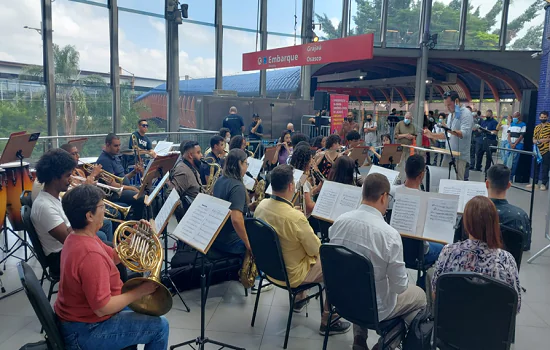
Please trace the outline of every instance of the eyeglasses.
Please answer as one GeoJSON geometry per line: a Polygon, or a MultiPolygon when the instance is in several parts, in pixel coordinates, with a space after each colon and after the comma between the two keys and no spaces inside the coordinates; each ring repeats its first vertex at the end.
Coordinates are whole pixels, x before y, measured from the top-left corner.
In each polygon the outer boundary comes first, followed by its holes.
{"type": "Polygon", "coordinates": [[[390,199],[391,200],[393,201],[394,200],[394,196],[388,192],[385,192],[389,195],[388,196],[390,199]]]}
{"type": "Polygon", "coordinates": [[[142,127],[147,128],[148,128],[149,125],[147,124],[141,124],[142,127]]]}

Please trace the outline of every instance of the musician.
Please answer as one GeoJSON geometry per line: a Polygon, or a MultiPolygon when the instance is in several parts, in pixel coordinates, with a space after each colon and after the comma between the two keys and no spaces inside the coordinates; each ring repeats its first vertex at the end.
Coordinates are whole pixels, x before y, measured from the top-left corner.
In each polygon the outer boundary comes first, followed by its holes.
{"type": "MultiPolygon", "coordinates": [[[[311,172],[310,166],[312,157],[311,149],[309,145],[299,145],[294,151],[293,156],[289,164],[296,169],[301,170],[306,174],[311,172]]],[[[302,187],[303,185],[304,198],[306,210],[306,215],[312,213],[315,203],[313,200],[313,196],[317,195],[321,191],[322,184],[315,186],[315,179],[311,179],[311,176],[308,176],[303,182],[302,187]]]]}
{"type": "MultiPolygon", "coordinates": [[[[221,128],[218,135],[222,137],[224,139],[225,143],[224,149],[225,153],[222,157],[223,158],[225,158],[225,156],[229,151],[229,144],[231,140],[231,134],[228,128],[221,128]]],[[[213,151],[212,150],[211,147],[208,147],[204,153],[204,154],[208,154],[213,151]]]]}
{"type": "MultiPolygon", "coordinates": [[[[36,173],[38,181],[44,185],[43,189],[39,193],[33,203],[31,211],[31,221],[36,231],[46,257],[51,274],[55,276],[59,276],[60,270],[61,252],[66,239],[72,231],[71,225],[63,209],[60,199],[60,193],[67,191],[70,185],[70,178],[77,164],[71,155],[64,150],[60,149],[52,149],[42,155],[36,165],[36,173]]],[[[99,231],[97,233],[101,240],[107,241],[106,233],[99,231]]]]}
{"type": "Polygon", "coordinates": [[[356,182],[356,165],[355,160],[346,155],[340,157],[334,162],[333,166],[330,171],[327,179],[330,181],[336,182],[348,185],[358,186],[362,186],[363,181],[360,175],[358,176],[356,182]]]}
{"type": "Polygon", "coordinates": [[[233,137],[232,138],[229,145],[229,150],[236,149],[240,149],[246,152],[246,140],[243,136],[239,135],[233,137]]]}
{"type": "Polygon", "coordinates": [[[115,264],[121,263],[117,252],[99,240],[95,236],[103,221],[105,208],[103,201],[104,193],[96,187],[88,185],[82,185],[71,190],[64,196],[62,205],[75,232],[67,237],[61,256],[61,277],[57,299],[54,306],[55,312],[60,321],[60,329],[67,349],[120,349],[139,344],[145,344],[145,349],[168,349],[169,324],[166,318],[139,314],[125,309],[129,304],[153,293],[159,287],[151,282],[146,282],[127,292],[121,294],[122,284],[115,264]]]}
{"type": "MultiPolygon", "coordinates": [[[[138,122],[138,130],[133,133],[132,135],[136,136],[138,144],[137,145],[140,149],[148,151],[147,154],[149,154],[152,158],[156,158],[156,154],[153,149],[151,140],[146,136],[148,129],[149,125],[147,119],[140,119],[138,122]]],[[[135,148],[134,147],[133,139],[131,135],[129,142],[129,149],[135,148]]]]}
{"type": "MultiPolygon", "coordinates": [[[[311,227],[307,219],[301,211],[293,209],[292,200],[296,190],[293,177],[293,167],[288,165],[279,165],[271,173],[271,184],[273,192],[271,198],[263,200],[256,209],[254,216],[259,219],[263,220],[273,227],[279,238],[282,253],[286,266],[290,287],[295,288],[303,284],[324,282],[319,252],[321,243],[311,227]]],[[[340,334],[349,331],[351,326],[349,322],[339,321],[331,327],[329,334],[340,334]]],[[[303,292],[296,297],[293,312],[301,312],[309,302],[302,300],[308,296],[303,292]]],[[[325,298],[325,303],[320,328],[320,332],[324,334],[328,321],[328,306],[325,298]]],[[[270,277],[269,279],[280,286],[284,286],[285,282],[270,277]]]]}
{"type": "MultiPolygon", "coordinates": [[[[457,177],[458,180],[465,180],[466,176],[466,171],[469,167],[470,155],[470,147],[472,134],[473,120],[472,114],[469,109],[462,105],[461,107],[459,96],[456,91],[448,91],[444,93],[444,103],[449,112],[445,126],[452,130],[447,132],[451,135],[449,139],[451,148],[453,152],[460,152],[460,156],[455,156],[456,160],[456,167],[458,172],[457,177]]],[[[442,140],[446,139],[445,133],[436,133],[426,130],[425,133],[430,139],[437,140],[442,140]]],[[[443,166],[448,166],[451,157],[446,155],[443,166]]]]}
{"type": "MultiPolygon", "coordinates": [[[[416,286],[409,286],[408,275],[403,258],[403,249],[401,237],[397,230],[386,223],[383,216],[390,200],[390,184],[386,176],[379,174],[370,174],[365,178],[362,191],[362,202],[358,209],[342,214],[329,229],[331,243],[342,245],[369,258],[373,265],[375,274],[378,316],[380,321],[382,321],[401,316],[408,326],[420,310],[426,306],[426,294],[422,289],[416,286]]],[[[353,325],[354,337],[353,350],[368,350],[367,343],[368,329],[353,325]]],[[[341,286],[344,291],[346,286],[341,286]]]]}
{"type": "MultiPolygon", "coordinates": [[[[223,167],[223,158],[225,154],[225,141],[220,135],[214,135],[210,140],[210,152],[205,155],[205,158],[211,158],[212,158],[214,162],[223,167]]],[[[204,184],[208,183],[209,176],[211,167],[203,163],[200,168],[201,181],[204,184]]],[[[211,159],[209,159],[208,162],[211,162],[211,159]]]]}
{"type": "Polygon", "coordinates": [[[200,193],[203,185],[200,175],[201,159],[202,157],[201,148],[197,141],[187,141],[180,144],[181,161],[178,162],[170,172],[169,179],[174,188],[176,189],[183,203],[185,203],[184,196],[188,196],[193,199],[200,193]]]}
{"type": "Polygon", "coordinates": [[[216,182],[214,186],[213,193],[214,197],[222,199],[231,203],[230,209],[231,213],[230,220],[227,220],[217,237],[212,246],[219,251],[226,253],[244,256],[246,250],[250,250],[250,246],[244,223],[244,216],[247,211],[247,191],[242,179],[248,169],[247,154],[239,148],[231,149],[224,163],[223,174],[216,182]]]}
{"type": "Polygon", "coordinates": [[[341,146],[341,138],[337,135],[333,134],[328,137],[326,143],[326,150],[315,155],[315,160],[316,166],[323,175],[323,176],[327,177],[333,164],[340,155],[339,151],[341,146]]]}
{"type": "MultiPolygon", "coordinates": [[[[86,179],[86,184],[94,184],[97,178],[100,174],[102,169],[102,165],[95,165],[92,173],[88,177],[83,170],[78,168],[78,166],[75,168],[72,175],[80,177],[86,179]]],[[[60,146],[60,148],[68,152],[78,164],[80,159],[80,154],[77,147],[73,145],[67,143],[60,146]]]]}
{"type": "Polygon", "coordinates": [[[274,156],[271,162],[274,165],[283,164],[287,164],[287,161],[292,152],[291,138],[291,134],[288,130],[284,130],[279,138],[274,156]]]}
{"type": "Polygon", "coordinates": [[[318,136],[313,139],[312,147],[316,148],[316,152],[318,153],[324,151],[325,149],[327,137],[325,136],[318,136]]]}
{"type": "Polygon", "coordinates": [[[346,134],[346,139],[348,147],[348,151],[352,149],[357,146],[360,146],[361,140],[361,136],[358,131],[354,130],[351,131],[346,134]]]}
{"type": "Polygon", "coordinates": [[[144,196],[133,198],[138,194],[139,190],[131,185],[130,187],[129,179],[133,178],[138,172],[142,174],[143,170],[138,164],[129,174],[125,175],[124,169],[119,155],[121,144],[120,137],[113,133],[109,133],[105,139],[105,145],[104,149],[98,158],[96,163],[102,166],[103,170],[118,177],[123,177],[123,185],[113,181],[107,184],[114,187],[123,188],[121,195],[113,194],[112,202],[123,203],[132,207],[132,211],[131,220],[138,220],[142,218],[144,207],[145,209],[144,196]]]}
{"type": "MultiPolygon", "coordinates": [[[[383,151],[383,146],[391,144],[391,138],[390,134],[382,134],[381,137],[382,148],[379,153],[377,153],[375,147],[371,146],[370,150],[373,154],[373,163],[378,166],[379,161],[381,158],[383,151]]],[[[385,168],[389,168],[393,169],[396,165],[385,164],[381,165],[379,165],[385,168]]]]}
{"type": "Polygon", "coordinates": [[[262,121],[259,115],[255,113],[255,114],[252,115],[253,120],[248,129],[249,135],[249,139],[254,141],[255,142],[251,142],[252,150],[256,155],[256,151],[258,147],[261,147],[261,139],[262,141],[264,135],[263,132],[264,132],[263,128],[262,121]]]}

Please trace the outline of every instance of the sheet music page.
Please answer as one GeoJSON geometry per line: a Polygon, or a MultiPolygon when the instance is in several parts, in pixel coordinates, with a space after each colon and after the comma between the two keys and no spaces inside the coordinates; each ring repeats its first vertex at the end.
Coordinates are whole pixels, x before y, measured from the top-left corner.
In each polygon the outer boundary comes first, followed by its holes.
{"type": "Polygon", "coordinates": [[[378,173],[379,173],[386,176],[391,185],[395,184],[397,178],[399,174],[399,172],[394,170],[389,169],[374,165],[372,165],[367,176],[371,174],[378,173]]]}
{"type": "Polygon", "coordinates": [[[163,205],[161,209],[157,215],[155,219],[156,232],[160,234],[165,225],[167,224],[170,218],[170,214],[171,214],[175,206],[179,204],[180,199],[178,194],[176,190],[172,190],[172,191],[163,205]]]}
{"type": "Polygon", "coordinates": [[[353,210],[356,210],[359,206],[362,200],[362,188],[360,187],[348,185],[341,185],[346,187],[344,188],[340,188],[338,197],[336,202],[331,202],[333,209],[331,214],[331,218],[334,222],[340,215],[353,210]]]}
{"type": "Polygon", "coordinates": [[[334,221],[331,215],[337,201],[341,189],[338,185],[340,184],[334,182],[328,181],[324,181],[323,186],[318,197],[313,210],[312,215],[322,218],[327,219],[334,221]]]}
{"type": "MultiPolygon", "coordinates": [[[[248,172],[250,172],[254,178],[257,178],[260,172],[263,165],[263,163],[261,160],[250,157],[248,157],[247,161],[249,165],[248,166],[248,172]]],[[[245,175],[243,178],[243,182],[246,188],[251,191],[253,190],[255,183],[254,179],[250,178],[249,176],[245,175]]]]}
{"type": "Polygon", "coordinates": [[[458,212],[462,213],[467,202],[474,197],[480,195],[484,196],[488,196],[488,194],[485,183],[481,182],[452,180],[442,179],[440,182],[439,193],[446,194],[459,195],[460,199],[458,208],[458,212]]]}
{"type": "Polygon", "coordinates": [[[459,197],[453,196],[448,196],[440,195],[435,198],[432,194],[428,200],[427,205],[427,210],[423,236],[429,238],[449,243],[453,241],[454,233],[454,226],[456,222],[459,201],[459,197]]]}
{"type": "Polygon", "coordinates": [[[462,213],[464,209],[464,208],[469,201],[473,198],[477,196],[483,196],[488,197],[488,193],[485,182],[478,182],[468,181],[468,183],[466,187],[464,193],[463,202],[462,213]]]}
{"type": "Polygon", "coordinates": [[[421,196],[422,192],[416,190],[417,194],[405,193],[409,191],[401,191],[401,189],[395,193],[395,201],[392,212],[390,225],[395,228],[398,232],[417,236],[421,235],[421,232],[417,232],[417,226],[421,204],[421,196]]]}
{"type": "Polygon", "coordinates": [[[173,142],[163,141],[158,141],[157,145],[155,146],[154,150],[157,155],[165,155],[170,152],[171,147],[173,146],[173,142]]]}
{"type": "Polygon", "coordinates": [[[160,181],[161,182],[158,182],[156,186],[149,196],[148,195],[147,200],[145,203],[148,207],[150,205],[153,199],[157,196],[159,192],[162,188],[166,182],[169,176],[169,172],[166,172],[166,173],[160,181]]]}
{"type": "MultiPolygon", "coordinates": [[[[296,190],[299,188],[298,183],[304,172],[302,170],[294,169],[293,172],[293,176],[296,190]]],[[[266,194],[272,195],[272,190],[271,183],[266,190],[266,194]]]]}
{"type": "Polygon", "coordinates": [[[224,222],[229,213],[229,208],[232,203],[201,193],[195,199],[173,233],[179,239],[201,251],[205,251],[224,222]]]}

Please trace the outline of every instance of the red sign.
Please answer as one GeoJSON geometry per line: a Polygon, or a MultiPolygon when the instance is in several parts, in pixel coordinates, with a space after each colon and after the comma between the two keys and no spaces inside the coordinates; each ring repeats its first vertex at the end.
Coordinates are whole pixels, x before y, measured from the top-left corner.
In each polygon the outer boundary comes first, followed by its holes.
{"type": "Polygon", "coordinates": [[[242,70],[246,71],[299,66],[361,60],[369,59],[373,59],[373,51],[374,33],[324,41],[269,50],[247,53],[243,54],[243,59],[242,70]]]}
{"type": "Polygon", "coordinates": [[[330,108],[331,124],[330,129],[331,133],[339,133],[342,128],[344,117],[348,113],[349,96],[345,95],[331,94],[330,97],[330,108]]]}

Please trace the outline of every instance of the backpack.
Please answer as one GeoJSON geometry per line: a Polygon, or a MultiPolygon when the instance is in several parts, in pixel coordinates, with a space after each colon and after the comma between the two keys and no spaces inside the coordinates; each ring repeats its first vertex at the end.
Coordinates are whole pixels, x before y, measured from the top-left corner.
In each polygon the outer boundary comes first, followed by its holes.
{"type": "Polygon", "coordinates": [[[403,350],[431,350],[431,342],[434,325],[433,317],[427,308],[420,311],[415,317],[412,321],[405,339],[403,343],[403,350]]]}

